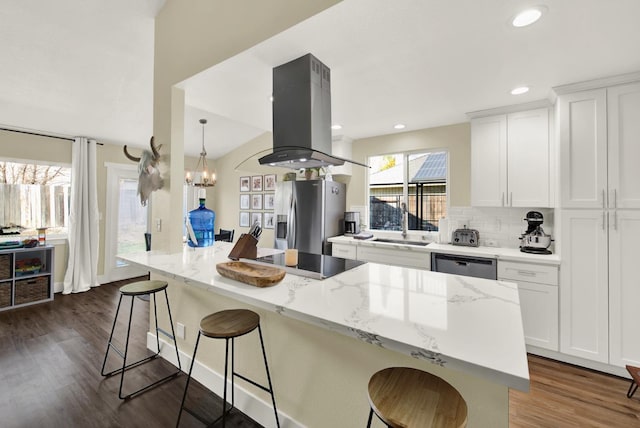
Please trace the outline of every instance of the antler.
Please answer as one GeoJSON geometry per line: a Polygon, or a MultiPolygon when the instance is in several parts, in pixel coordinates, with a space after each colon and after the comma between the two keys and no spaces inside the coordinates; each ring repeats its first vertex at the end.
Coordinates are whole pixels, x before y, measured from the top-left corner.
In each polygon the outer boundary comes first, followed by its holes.
{"type": "Polygon", "coordinates": [[[162,146],[162,144],[157,147],[155,145],[154,141],[154,137],[152,136],[150,140],[150,144],[154,159],[155,160],[156,160],[160,157],[159,150],[162,146]]]}
{"type": "Polygon", "coordinates": [[[127,146],[125,144],[124,147],[124,153],[126,157],[130,160],[135,162],[139,162],[140,161],[140,157],[135,157],[129,154],[127,150],[127,146]]]}

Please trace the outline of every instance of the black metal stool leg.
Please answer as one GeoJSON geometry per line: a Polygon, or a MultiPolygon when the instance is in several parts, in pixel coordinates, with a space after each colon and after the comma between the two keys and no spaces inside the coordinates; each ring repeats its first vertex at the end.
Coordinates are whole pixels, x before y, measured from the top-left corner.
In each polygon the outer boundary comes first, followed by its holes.
{"type": "Polygon", "coordinates": [[[178,428],[180,422],[182,411],[183,411],[186,398],[189,385],[191,378],[192,372],[196,357],[196,353],[198,348],[201,335],[199,331],[197,338],[192,357],[192,360],[190,366],[186,383],[184,392],[178,417],[176,424],[176,428],[178,428]]]}
{"type": "MultiPolygon", "coordinates": [[[[227,394],[228,370],[229,348],[229,340],[228,338],[224,340],[226,341],[225,350],[225,368],[223,396],[222,424],[223,428],[225,427],[227,408],[226,410],[227,400],[227,394]]],[[[233,374],[232,377],[233,380],[233,374]]]]}
{"type": "Polygon", "coordinates": [[[627,398],[632,398],[632,397],[635,393],[638,387],[634,380],[632,380],[628,391],[627,394],[627,398]]]}
{"type": "Polygon", "coordinates": [[[370,428],[372,421],[373,411],[374,410],[370,408],[369,416],[368,417],[367,428],[370,428]]]}
{"type": "Polygon", "coordinates": [[[112,345],[111,344],[116,325],[120,307],[122,300],[122,293],[119,298],[119,300],[114,318],[114,320],[109,338],[107,345],[107,350],[106,348],[105,356],[101,370],[101,375],[103,376],[107,376],[107,375],[104,371],[109,352],[110,349],[112,345]]]}
{"type": "Polygon", "coordinates": [[[123,365],[121,371],[121,375],[119,391],[119,398],[122,399],[126,398],[122,396],[122,391],[124,378],[124,374],[126,367],[126,362],[128,351],[129,340],[130,336],[132,316],[134,303],[135,299],[133,296],[131,299],[131,304],[127,331],[123,361],[123,365]]]}
{"type": "Polygon", "coordinates": [[[269,392],[271,396],[276,422],[278,428],[280,427],[278,415],[276,407],[275,398],[272,385],[270,374],[268,366],[266,352],[264,346],[263,338],[260,325],[258,325],[258,329],[260,340],[262,352],[264,360],[267,377],[268,382],[269,386],[269,392]]]}
{"type": "Polygon", "coordinates": [[[170,321],[172,337],[176,353],[177,360],[179,371],[180,373],[181,369],[181,364],[178,346],[177,345],[176,337],[173,322],[168,297],[167,291],[165,288],[164,293],[168,311],[169,321],[170,321]]]}

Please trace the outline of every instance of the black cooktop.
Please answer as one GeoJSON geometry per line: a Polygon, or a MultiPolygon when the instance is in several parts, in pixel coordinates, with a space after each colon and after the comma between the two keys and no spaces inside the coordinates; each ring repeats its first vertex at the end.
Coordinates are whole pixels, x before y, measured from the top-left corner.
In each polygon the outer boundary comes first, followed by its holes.
{"type": "Polygon", "coordinates": [[[284,253],[275,254],[258,258],[254,260],[257,262],[280,267],[293,274],[303,276],[319,279],[327,278],[354,268],[365,263],[365,262],[348,259],[339,258],[331,256],[308,253],[302,252],[298,252],[298,265],[294,267],[285,266],[284,262],[285,258],[284,253]]]}

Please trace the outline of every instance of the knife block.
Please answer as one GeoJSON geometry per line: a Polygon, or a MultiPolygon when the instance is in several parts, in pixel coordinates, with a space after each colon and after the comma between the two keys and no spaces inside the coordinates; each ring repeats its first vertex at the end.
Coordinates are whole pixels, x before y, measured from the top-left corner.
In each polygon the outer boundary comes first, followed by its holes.
{"type": "Polygon", "coordinates": [[[239,260],[240,258],[257,259],[257,246],[258,240],[251,235],[247,234],[242,234],[229,254],[228,258],[232,260],[239,260]]]}

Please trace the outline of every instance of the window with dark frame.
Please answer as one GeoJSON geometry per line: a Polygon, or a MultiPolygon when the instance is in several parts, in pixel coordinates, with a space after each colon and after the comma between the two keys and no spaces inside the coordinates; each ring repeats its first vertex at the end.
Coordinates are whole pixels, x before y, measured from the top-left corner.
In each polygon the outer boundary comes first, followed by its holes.
{"type": "Polygon", "coordinates": [[[405,202],[408,213],[408,230],[421,231],[438,231],[439,219],[447,215],[447,177],[448,153],[444,151],[422,151],[424,152],[400,153],[369,157],[369,164],[371,168],[369,172],[369,228],[375,230],[402,230],[402,203],[405,202]]]}

